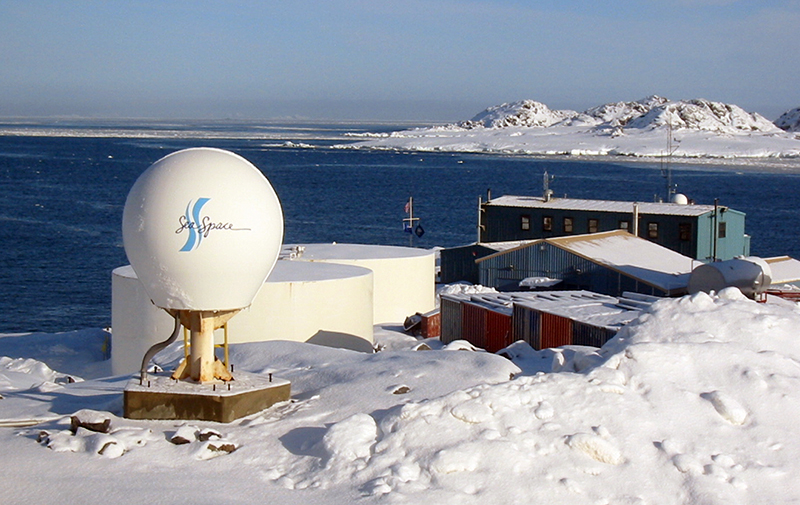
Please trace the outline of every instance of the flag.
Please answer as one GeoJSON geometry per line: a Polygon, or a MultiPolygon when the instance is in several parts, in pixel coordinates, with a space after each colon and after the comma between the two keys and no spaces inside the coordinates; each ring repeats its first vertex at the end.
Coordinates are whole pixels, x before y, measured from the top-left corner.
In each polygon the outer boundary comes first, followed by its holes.
{"type": "Polygon", "coordinates": [[[418,224],[415,229],[414,232],[417,236],[419,238],[421,238],[424,234],[425,233],[423,228],[422,228],[421,224],[418,224]]]}
{"type": "Polygon", "coordinates": [[[410,209],[410,201],[407,201],[405,205],[404,210],[405,213],[409,213],[410,209]]]}

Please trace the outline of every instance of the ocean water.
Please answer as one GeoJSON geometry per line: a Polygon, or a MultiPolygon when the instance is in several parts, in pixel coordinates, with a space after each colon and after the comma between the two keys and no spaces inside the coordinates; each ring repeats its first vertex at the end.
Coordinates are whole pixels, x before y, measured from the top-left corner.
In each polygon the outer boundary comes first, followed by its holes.
{"type": "MultiPolygon", "coordinates": [[[[109,326],[111,300],[110,277],[112,269],[127,263],[121,240],[121,217],[126,195],[138,175],[159,158],[181,148],[204,146],[225,148],[244,156],[264,172],[278,193],[285,213],[285,243],[344,242],[424,247],[460,245],[475,241],[478,196],[509,194],[541,195],[543,171],[556,177],[551,186],[557,196],[645,201],[664,195],[665,181],[657,164],[588,160],[556,159],[478,154],[371,151],[331,148],[335,145],[358,140],[347,133],[391,131],[408,125],[306,124],[111,124],[63,122],[56,124],[0,124],[0,332],[58,331],[109,326]],[[420,239],[403,232],[404,204],[413,195],[415,212],[425,232],[420,239]]],[[[799,258],[800,174],[778,171],[752,163],[745,169],[674,163],[673,176],[679,191],[701,203],[719,203],[747,213],[747,232],[752,236],[751,253],[762,257],[788,255],[799,258]]]]}

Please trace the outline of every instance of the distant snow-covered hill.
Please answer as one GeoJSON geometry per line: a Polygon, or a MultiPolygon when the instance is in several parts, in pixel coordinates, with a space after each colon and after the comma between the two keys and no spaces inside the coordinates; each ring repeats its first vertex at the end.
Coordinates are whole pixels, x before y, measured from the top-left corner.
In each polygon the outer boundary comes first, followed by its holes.
{"type": "Polygon", "coordinates": [[[600,127],[652,128],[670,125],[674,129],[683,128],[723,133],[746,132],[773,132],[778,129],[773,123],[757,113],[749,113],[739,106],[701,99],[671,101],[666,98],[653,95],[637,101],[609,103],[589,109],[581,113],[570,110],[552,110],[545,104],[532,100],[523,100],[490,107],[468,120],[458,125],[465,128],[547,127],[573,125],[578,123],[600,127]]]}
{"type": "Polygon", "coordinates": [[[702,99],[672,101],[666,98],[654,95],[636,101],[608,103],[579,112],[571,110],[553,110],[543,103],[532,100],[523,100],[489,107],[470,120],[446,125],[383,133],[378,137],[336,147],[358,149],[386,149],[459,152],[487,152],[508,154],[655,157],[670,155],[676,158],[747,159],[781,158],[800,161],[800,136],[790,132],[800,130],[800,108],[786,113],[779,121],[780,128],[759,114],[748,112],[736,105],[702,99]]]}
{"type": "Polygon", "coordinates": [[[632,120],[640,117],[646,114],[655,107],[669,103],[669,99],[653,95],[637,101],[609,103],[586,110],[584,114],[598,120],[600,124],[608,124],[612,126],[623,126],[627,124],[632,120]]]}
{"type": "Polygon", "coordinates": [[[460,124],[465,128],[485,127],[490,128],[500,128],[512,126],[533,127],[547,127],[558,123],[566,119],[578,116],[577,112],[570,110],[552,110],[545,104],[532,100],[522,100],[490,107],[475,116],[470,120],[460,124]]]}
{"type": "Polygon", "coordinates": [[[627,126],[633,128],[648,128],[671,125],[673,129],[682,128],[722,133],[751,132],[775,132],[779,129],[771,122],[759,114],[747,112],[739,106],[701,99],[667,102],[651,108],[647,113],[632,120],[627,126]]]}
{"type": "Polygon", "coordinates": [[[775,122],[776,126],[788,132],[800,132],[800,107],[797,107],[781,115],[775,122]]]}

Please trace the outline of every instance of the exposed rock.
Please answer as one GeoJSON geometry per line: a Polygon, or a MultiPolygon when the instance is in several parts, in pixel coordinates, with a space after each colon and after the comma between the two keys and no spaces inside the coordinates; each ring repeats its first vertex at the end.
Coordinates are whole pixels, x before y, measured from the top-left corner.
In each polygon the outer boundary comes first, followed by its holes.
{"type": "Polygon", "coordinates": [[[110,432],[111,418],[107,414],[100,412],[84,409],[73,414],[70,418],[70,431],[74,434],[77,432],[78,428],[83,428],[93,432],[106,433],[110,432]]]}
{"type": "Polygon", "coordinates": [[[217,431],[210,428],[206,428],[201,430],[197,436],[197,440],[202,442],[210,440],[218,440],[224,437],[217,431]]]}
{"type": "Polygon", "coordinates": [[[623,134],[622,128],[650,128],[671,126],[675,128],[683,128],[724,133],[749,132],[778,132],[778,126],[788,131],[800,131],[800,108],[788,112],[774,124],[759,114],[748,112],[736,105],[702,99],[671,101],[663,97],[653,95],[636,101],[609,103],[588,109],[581,113],[569,110],[552,110],[545,104],[532,100],[523,100],[490,107],[469,120],[457,125],[463,128],[546,127],[582,124],[593,128],[615,128],[615,134],[623,134]]]}
{"type": "Polygon", "coordinates": [[[683,128],[724,133],[747,132],[774,132],[779,130],[773,123],[757,113],[749,113],[740,107],[735,105],[701,99],[695,99],[667,103],[654,107],[647,113],[630,121],[627,126],[631,128],[645,128],[660,127],[671,125],[674,129],[683,128]]]}
{"type": "Polygon", "coordinates": [[[775,122],[775,125],[782,130],[789,132],[800,132],[800,106],[782,114],[775,122]]]}
{"type": "Polygon", "coordinates": [[[238,449],[236,445],[230,442],[225,442],[221,441],[219,442],[212,442],[207,445],[208,449],[212,451],[217,452],[231,453],[238,449]]]}
{"type": "Polygon", "coordinates": [[[170,442],[176,445],[181,445],[190,443],[197,440],[198,431],[197,427],[187,425],[181,427],[174,433],[170,439],[170,442]]]}
{"type": "Polygon", "coordinates": [[[462,123],[461,126],[467,128],[481,127],[492,128],[500,128],[512,126],[537,127],[547,127],[578,115],[576,111],[566,110],[552,110],[545,104],[532,100],[524,100],[510,103],[506,103],[488,108],[474,117],[469,121],[462,123]]]}
{"type": "Polygon", "coordinates": [[[653,95],[642,99],[631,102],[621,102],[609,103],[586,110],[583,114],[595,118],[601,123],[607,123],[612,126],[624,126],[632,120],[645,114],[655,107],[662,105],[670,101],[666,98],[655,95],[653,95]]]}

